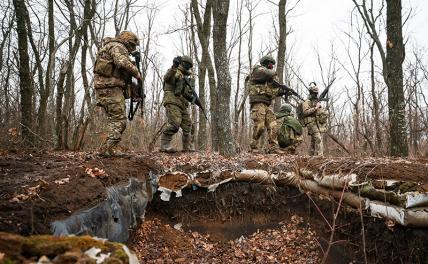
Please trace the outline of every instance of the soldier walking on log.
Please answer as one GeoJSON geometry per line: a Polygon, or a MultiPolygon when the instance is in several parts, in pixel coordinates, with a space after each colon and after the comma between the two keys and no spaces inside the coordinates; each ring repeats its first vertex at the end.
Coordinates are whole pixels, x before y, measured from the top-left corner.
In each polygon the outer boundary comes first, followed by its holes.
{"type": "Polygon", "coordinates": [[[120,142],[127,123],[126,118],[125,97],[129,98],[130,81],[132,76],[141,81],[141,76],[136,66],[131,61],[129,55],[139,47],[139,41],[137,35],[129,31],[123,31],[115,38],[106,38],[103,46],[97,54],[94,70],[94,86],[96,94],[96,99],[97,105],[104,109],[108,119],[107,124],[107,138],[103,143],[99,151],[99,155],[103,156],[122,155],[116,148],[120,142]]]}
{"type": "Polygon", "coordinates": [[[193,65],[192,59],[188,56],[181,56],[174,59],[172,67],[167,72],[164,77],[164,95],[163,104],[166,110],[167,122],[161,136],[161,152],[173,153],[177,151],[170,146],[172,138],[179,130],[181,127],[182,131],[182,145],[183,151],[194,151],[193,147],[191,134],[192,130],[192,123],[189,111],[190,99],[194,97],[194,93],[193,88],[190,83],[194,83],[193,79],[189,78],[191,74],[191,69],[193,65]]]}
{"type": "Polygon", "coordinates": [[[251,116],[253,123],[253,129],[252,140],[250,146],[252,152],[260,152],[263,142],[263,138],[262,136],[267,130],[269,147],[271,147],[276,144],[276,140],[273,138],[271,123],[276,119],[272,107],[272,102],[275,97],[283,95],[281,89],[273,84],[274,80],[276,80],[276,74],[273,68],[275,64],[275,59],[268,55],[261,58],[259,65],[254,66],[250,74],[247,78],[251,116]]]}

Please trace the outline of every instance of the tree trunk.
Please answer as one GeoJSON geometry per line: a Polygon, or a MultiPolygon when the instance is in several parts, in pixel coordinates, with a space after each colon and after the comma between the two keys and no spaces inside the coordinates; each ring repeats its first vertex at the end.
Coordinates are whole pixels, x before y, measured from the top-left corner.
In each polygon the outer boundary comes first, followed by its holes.
{"type": "Polygon", "coordinates": [[[45,87],[44,92],[40,94],[40,104],[38,114],[38,120],[39,132],[42,136],[47,134],[47,119],[46,117],[48,101],[51,89],[52,83],[51,73],[51,69],[53,66],[52,57],[55,56],[55,39],[54,16],[53,14],[54,10],[54,5],[53,0],[48,0],[48,41],[49,51],[48,61],[45,79],[45,87]]]}
{"type": "Polygon", "coordinates": [[[69,61],[64,61],[59,76],[57,85],[56,104],[55,110],[56,110],[55,128],[56,140],[56,148],[58,149],[62,149],[64,148],[63,141],[63,124],[62,107],[62,103],[64,92],[64,83],[65,79],[69,66],[69,61]]]}
{"type": "MultiPolygon", "coordinates": [[[[278,4],[279,29],[279,40],[278,45],[277,64],[276,73],[278,77],[278,82],[283,83],[284,81],[284,70],[285,64],[286,42],[286,33],[287,35],[286,26],[286,5],[287,1],[285,0],[280,0],[278,4]]],[[[275,97],[274,110],[278,112],[281,105],[281,97],[277,97],[276,99],[275,97]]]]}
{"type": "Polygon", "coordinates": [[[217,100],[217,111],[213,112],[218,115],[219,140],[219,152],[223,155],[234,155],[236,152],[235,143],[234,143],[231,129],[230,110],[231,82],[231,77],[229,69],[229,63],[227,55],[226,39],[227,31],[227,21],[229,9],[229,0],[218,0],[213,8],[213,17],[214,21],[213,30],[213,46],[217,79],[217,89],[218,93],[217,100]]]}
{"type": "Polygon", "coordinates": [[[388,69],[387,77],[388,93],[389,118],[390,124],[390,156],[407,156],[408,154],[407,136],[405,112],[405,105],[403,87],[403,71],[402,66],[405,55],[405,50],[403,42],[402,29],[401,0],[387,0],[387,29],[386,62],[388,69]]]}
{"type": "Polygon", "coordinates": [[[378,154],[382,153],[381,130],[380,120],[379,107],[379,102],[376,94],[375,85],[375,73],[374,52],[374,42],[373,42],[370,48],[371,71],[371,92],[373,104],[373,115],[375,126],[375,147],[376,153],[374,154],[378,154]]]}
{"type": "Polygon", "coordinates": [[[26,19],[26,8],[24,0],[13,0],[13,3],[15,10],[17,28],[19,60],[20,96],[21,127],[22,135],[23,139],[28,142],[32,142],[32,110],[33,84],[30,69],[29,63],[28,46],[26,19]]]}
{"type": "MultiPolygon", "coordinates": [[[[192,11],[194,16],[197,24],[197,30],[198,38],[201,44],[202,50],[202,55],[200,69],[201,71],[204,66],[208,69],[208,76],[210,92],[211,127],[212,147],[214,150],[218,150],[218,118],[216,114],[214,114],[217,110],[217,94],[215,78],[214,68],[211,57],[209,51],[209,43],[211,26],[211,22],[212,0],[207,0],[206,5],[203,22],[199,12],[198,1],[196,0],[191,0],[192,11]]],[[[205,100],[201,94],[201,79],[205,79],[205,76],[199,75],[199,88],[200,96],[202,105],[206,105],[202,100],[205,100]]],[[[199,144],[199,148],[203,149],[207,142],[207,138],[198,140],[199,144]]],[[[200,127],[200,135],[203,136],[203,127],[200,127]]]]}

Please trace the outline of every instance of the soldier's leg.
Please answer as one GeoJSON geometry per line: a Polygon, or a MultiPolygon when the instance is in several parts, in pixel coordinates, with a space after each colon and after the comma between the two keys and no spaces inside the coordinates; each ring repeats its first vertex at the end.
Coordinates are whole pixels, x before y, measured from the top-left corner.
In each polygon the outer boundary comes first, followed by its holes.
{"type": "Polygon", "coordinates": [[[182,121],[181,111],[179,107],[175,105],[171,104],[170,104],[165,105],[167,119],[167,123],[162,133],[161,140],[161,151],[166,152],[175,152],[175,149],[171,148],[170,146],[173,135],[178,132],[179,129],[182,121]]]}
{"type": "Polygon", "coordinates": [[[310,156],[314,156],[315,142],[315,140],[314,135],[310,134],[309,137],[310,135],[310,143],[309,154],[310,156]]]}
{"type": "Polygon", "coordinates": [[[276,119],[272,106],[265,106],[265,125],[267,129],[268,139],[269,147],[274,147],[274,148],[278,146],[278,143],[277,138],[274,133],[274,127],[273,129],[274,122],[276,119]]]}
{"type": "Polygon", "coordinates": [[[263,108],[263,104],[254,104],[251,109],[251,118],[253,122],[253,131],[252,140],[250,145],[251,149],[255,150],[259,148],[260,146],[260,140],[265,128],[265,109],[263,108]]]}
{"type": "Polygon", "coordinates": [[[312,135],[313,146],[312,151],[312,155],[317,156],[321,156],[323,155],[322,151],[323,145],[322,147],[322,142],[321,133],[319,132],[314,132],[312,135]]]}
{"type": "Polygon", "coordinates": [[[322,134],[318,132],[317,134],[316,143],[315,155],[318,156],[323,156],[323,145],[322,134]]]}
{"type": "Polygon", "coordinates": [[[97,104],[103,107],[106,113],[107,117],[107,138],[102,147],[101,150],[103,153],[108,155],[113,154],[113,150],[118,144],[121,140],[122,134],[126,127],[126,116],[125,101],[122,89],[118,87],[113,88],[97,90],[97,104]]]}
{"type": "Polygon", "coordinates": [[[289,132],[290,138],[292,141],[292,145],[287,148],[287,151],[291,154],[295,154],[296,152],[297,147],[302,143],[303,139],[303,137],[295,134],[294,130],[292,129],[290,129],[289,132]]]}
{"type": "Polygon", "coordinates": [[[192,136],[191,134],[192,130],[192,126],[191,117],[189,113],[188,109],[184,109],[183,111],[182,109],[182,119],[181,126],[183,134],[182,141],[183,152],[184,151],[194,151],[194,149],[192,147],[192,136]]]}

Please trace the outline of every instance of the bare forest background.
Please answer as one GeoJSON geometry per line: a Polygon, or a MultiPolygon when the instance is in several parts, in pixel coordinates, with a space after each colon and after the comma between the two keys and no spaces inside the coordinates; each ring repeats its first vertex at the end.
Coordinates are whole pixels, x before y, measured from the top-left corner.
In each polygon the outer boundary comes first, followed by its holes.
{"type": "MultiPolygon", "coordinates": [[[[200,150],[217,151],[228,155],[247,150],[251,136],[251,121],[244,79],[262,55],[271,54],[277,59],[276,69],[279,79],[304,96],[308,95],[305,85],[315,80],[321,88],[330,87],[329,102],[325,104],[330,114],[329,128],[324,138],[327,154],[347,156],[385,155],[400,156],[420,156],[428,154],[428,71],[427,46],[407,45],[408,36],[403,33],[404,26],[413,19],[414,11],[410,7],[402,8],[401,0],[350,0],[354,6],[346,26],[327,52],[318,51],[312,62],[318,73],[316,80],[309,79],[301,71],[301,66],[293,57],[294,47],[286,40],[295,32],[290,24],[300,4],[299,0],[264,1],[260,0],[192,0],[180,1],[180,13],[180,18],[159,17],[159,9],[168,7],[170,1],[118,0],[5,0],[0,3],[1,24],[0,47],[0,132],[3,136],[0,141],[4,148],[48,148],[79,150],[95,150],[105,138],[104,130],[105,116],[96,105],[92,77],[92,67],[103,38],[116,35],[123,30],[132,30],[139,35],[141,44],[143,79],[147,96],[144,114],[129,122],[122,146],[135,151],[152,151],[157,149],[158,139],[165,122],[164,110],[162,106],[162,77],[172,62],[173,57],[165,59],[158,47],[159,35],[174,35],[177,42],[169,44],[174,55],[189,54],[195,61],[194,74],[196,78],[197,91],[208,114],[208,120],[192,106],[195,147],[200,150]],[[258,24],[261,19],[270,21],[271,37],[264,40],[263,45],[255,45],[265,24],[258,24]],[[170,19],[172,25],[165,31],[156,26],[158,21],[170,19]],[[272,12],[267,14],[259,11],[260,5],[268,5],[272,12]]],[[[280,98],[275,101],[275,109],[282,103],[280,98]]],[[[306,142],[300,151],[305,153],[306,142]]],[[[290,100],[295,106],[298,101],[290,100]]]]}

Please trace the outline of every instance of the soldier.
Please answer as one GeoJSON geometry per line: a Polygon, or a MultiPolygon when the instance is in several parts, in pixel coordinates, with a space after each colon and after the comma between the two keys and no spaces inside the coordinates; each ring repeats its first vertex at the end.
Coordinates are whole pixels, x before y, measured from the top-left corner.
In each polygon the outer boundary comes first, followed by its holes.
{"type": "Polygon", "coordinates": [[[273,82],[276,78],[276,74],[273,68],[275,61],[271,56],[265,56],[260,59],[260,64],[253,67],[253,68],[250,74],[247,78],[248,82],[249,99],[250,103],[251,117],[253,121],[253,133],[252,140],[250,145],[252,152],[256,152],[260,151],[263,137],[262,136],[266,128],[268,135],[268,142],[270,146],[274,146],[276,141],[272,135],[271,123],[276,119],[272,108],[272,101],[275,97],[283,95],[278,87],[274,87],[273,82]]]}
{"type": "MultiPolygon", "coordinates": [[[[282,105],[279,112],[275,113],[276,119],[272,125],[273,136],[277,141],[279,147],[284,149],[291,154],[295,154],[296,149],[300,144],[303,140],[303,128],[300,122],[293,116],[292,111],[292,107],[288,104],[282,105]]],[[[283,153],[275,148],[270,151],[281,153],[283,153]]]]}
{"type": "Polygon", "coordinates": [[[116,148],[126,127],[126,119],[125,98],[124,93],[128,88],[132,76],[137,79],[141,79],[138,69],[131,61],[129,57],[131,52],[135,51],[139,44],[138,37],[133,33],[129,31],[124,31],[119,34],[117,38],[105,38],[103,47],[98,52],[94,68],[94,86],[96,94],[97,106],[102,107],[107,115],[107,138],[103,143],[99,151],[100,156],[105,156],[120,155],[116,148]]]}
{"type": "Polygon", "coordinates": [[[308,128],[308,133],[311,137],[310,156],[323,156],[323,144],[322,140],[321,133],[325,133],[327,129],[327,124],[328,114],[326,110],[322,106],[318,99],[319,89],[313,81],[309,86],[309,96],[307,100],[302,104],[302,110],[304,121],[304,125],[308,128]]]}
{"type": "Polygon", "coordinates": [[[188,56],[183,56],[174,59],[172,67],[167,72],[164,77],[164,95],[163,104],[166,110],[167,120],[167,124],[162,132],[161,141],[161,145],[160,152],[174,153],[176,150],[170,146],[173,135],[178,132],[179,128],[181,127],[183,135],[182,136],[182,143],[183,151],[193,151],[191,139],[192,124],[189,112],[189,97],[192,97],[192,87],[189,87],[184,78],[191,75],[191,69],[193,65],[192,59],[188,56]]]}

